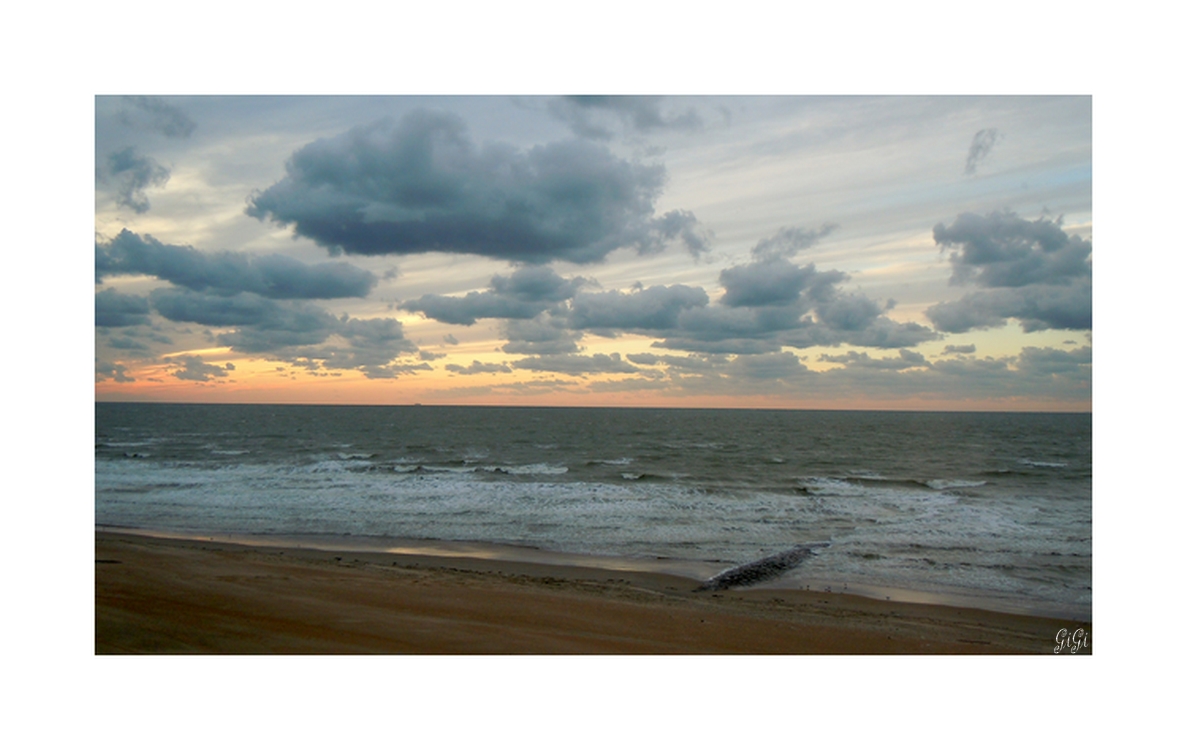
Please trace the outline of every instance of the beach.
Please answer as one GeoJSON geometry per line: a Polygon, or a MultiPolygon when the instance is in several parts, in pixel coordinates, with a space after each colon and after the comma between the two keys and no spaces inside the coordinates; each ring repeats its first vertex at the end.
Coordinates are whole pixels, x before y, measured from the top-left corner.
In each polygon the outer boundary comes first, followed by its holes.
{"type": "Polygon", "coordinates": [[[478,558],[248,545],[213,540],[153,537],[97,529],[95,552],[95,653],[106,654],[1053,654],[1059,630],[1091,629],[1087,622],[988,611],[971,608],[883,600],[834,592],[747,588],[696,592],[700,581],[675,575],[478,558]]]}

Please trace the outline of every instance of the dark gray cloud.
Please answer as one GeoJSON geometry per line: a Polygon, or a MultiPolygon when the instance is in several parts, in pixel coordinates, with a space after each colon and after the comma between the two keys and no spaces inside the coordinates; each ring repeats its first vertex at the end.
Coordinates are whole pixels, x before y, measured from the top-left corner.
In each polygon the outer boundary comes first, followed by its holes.
{"type": "Polygon", "coordinates": [[[106,345],[111,348],[115,349],[141,351],[148,352],[150,347],[142,341],[134,337],[128,336],[109,336],[106,340],[106,345]]]}
{"type": "Polygon", "coordinates": [[[580,332],[571,330],[566,324],[564,318],[555,318],[547,313],[531,320],[507,320],[503,326],[503,334],[509,342],[502,347],[504,352],[514,354],[553,355],[576,353],[579,348],[577,343],[584,335],[580,332]]]}
{"type": "Polygon", "coordinates": [[[760,240],[751,251],[752,257],[757,261],[767,261],[782,258],[790,258],[798,253],[815,245],[822,239],[837,229],[838,225],[831,223],[827,223],[815,230],[796,227],[782,227],[771,237],[760,240]]]}
{"type": "Polygon", "coordinates": [[[335,252],[375,255],[434,251],[472,254],[540,265],[558,259],[581,263],[599,262],[619,247],[648,253],[662,248],[673,235],[690,236],[692,215],[677,211],[656,219],[653,208],[665,181],[664,167],[628,162],[614,156],[607,148],[580,141],[552,143],[521,151],[505,144],[474,145],[462,120],[452,114],[416,111],[396,123],[387,120],[351,130],[342,136],[315,141],[294,153],[286,166],[286,178],[249,198],[248,215],[292,226],[295,233],[335,252]]]}
{"type": "Polygon", "coordinates": [[[581,293],[572,300],[568,320],[569,327],[579,330],[592,330],[613,336],[616,331],[645,332],[663,331],[676,328],[681,313],[687,309],[707,306],[709,302],[708,294],[701,288],[682,285],[654,286],[625,294],[615,291],[596,293],[581,293]]]}
{"type": "Polygon", "coordinates": [[[709,354],[729,354],[750,355],[774,352],[780,351],[783,345],[772,337],[765,339],[737,337],[729,338],[720,338],[708,340],[701,338],[677,336],[670,336],[652,345],[668,349],[709,354]]]}
{"type": "Polygon", "coordinates": [[[825,301],[817,303],[815,309],[818,321],[833,331],[858,332],[867,330],[882,313],[882,309],[876,302],[861,294],[843,294],[829,293],[825,301]]]}
{"type": "Polygon", "coordinates": [[[729,307],[749,307],[784,306],[798,302],[802,293],[810,289],[820,298],[828,287],[844,281],[848,277],[840,271],[817,272],[813,263],[803,266],[794,264],[782,257],[724,269],[720,272],[720,281],[726,292],[720,303],[729,307]]]}
{"type": "Polygon", "coordinates": [[[945,355],[960,354],[972,354],[976,352],[976,347],[973,343],[966,345],[946,345],[942,353],[945,355]]]}
{"type": "Polygon", "coordinates": [[[148,324],[150,310],[148,300],[144,297],[123,294],[111,289],[105,289],[95,295],[95,325],[101,327],[122,327],[148,324]]]}
{"type": "Polygon", "coordinates": [[[1018,358],[1018,369],[1026,374],[1041,376],[1061,376],[1077,379],[1083,379],[1090,376],[1092,361],[1092,347],[1084,346],[1070,351],[1060,350],[1047,347],[1024,347],[1018,358]]]}
{"type": "Polygon", "coordinates": [[[694,257],[699,257],[709,252],[713,233],[699,223],[692,212],[681,210],[674,210],[666,213],[657,219],[654,223],[654,231],[660,242],[664,242],[679,239],[694,257]]]}
{"type": "Polygon", "coordinates": [[[900,349],[898,358],[874,358],[863,352],[850,351],[843,355],[832,355],[824,354],[819,357],[819,361],[843,364],[847,367],[888,370],[896,371],[919,367],[929,367],[929,362],[922,354],[904,349],[900,349]]]}
{"type": "Polygon", "coordinates": [[[127,369],[125,365],[118,363],[96,360],[95,367],[96,382],[101,382],[105,380],[111,379],[118,383],[126,383],[135,382],[134,378],[126,374],[127,369]]]}
{"type": "Polygon", "coordinates": [[[429,318],[456,325],[473,325],[479,318],[530,319],[572,297],[586,281],[582,278],[564,279],[549,268],[539,267],[527,267],[516,270],[510,277],[493,276],[490,290],[482,292],[471,292],[461,298],[431,294],[399,304],[401,309],[422,313],[429,318]]]}
{"type": "Polygon", "coordinates": [[[1068,236],[1056,222],[1045,218],[1029,221],[1009,212],[995,212],[987,216],[963,214],[949,227],[939,223],[934,230],[935,241],[944,249],[959,248],[949,257],[953,267],[952,284],[981,286],[959,300],[939,303],[925,312],[940,331],[958,333],[973,329],[1002,326],[1010,319],[1018,320],[1026,332],[1049,329],[1090,330],[1092,325],[1092,288],[1091,243],[1075,235],[1068,236]]]}
{"type": "Polygon", "coordinates": [[[304,310],[284,310],[282,315],[271,316],[256,324],[239,326],[235,331],[218,334],[216,340],[219,344],[230,347],[239,352],[255,354],[264,354],[323,343],[333,332],[332,328],[323,325],[325,313],[321,310],[308,309],[304,310]]]}
{"type": "MultiPolygon", "coordinates": [[[[201,293],[172,287],[153,290],[149,297],[153,308],[166,319],[178,322],[190,322],[208,326],[223,327],[256,325],[269,321],[275,321],[285,316],[289,308],[255,294],[222,295],[201,293]]],[[[323,311],[324,320],[329,320],[333,317],[323,311]]]]}
{"type": "Polygon", "coordinates": [[[979,163],[986,158],[1000,136],[996,128],[980,129],[975,135],[968,151],[964,172],[965,176],[974,174],[979,163]]]}
{"type": "Polygon", "coordinates": [[[762,346],[762,350],[776,350],[781,346],[776,339],[780,333],[798,328],[812,326],[812,321],[804,316],[809,310],[808,305],[797,304],[780,307],[741,308],[718,305],[688,309],[680,315],[677,327],[671,331],[671,337],[697,341],[707,344],[726,342],[730,340],[742,340],[746,349],[741,350],[707,346],[699,351],[733,351],[737,353],[752,353],[755,346],[762,346]]]}
{"type": "Polygon", "coordinates": [[[627,359],[633,363],[648,366],[653,366],[661,363],[664,360],[658,355],[650,353],[641,353],[639,354],[631,354],[627,355],[627,359]]]}
{"type": "Polygon", "coordinates": [[[798,377],[813,377],[813,373],[810,372],[797,355],[785,352],[779,352],[759,355],[738,357],[725,370],[733,378],[764,381],[794,379],[798,377]]]}
{"type": "Polygon", "coordinates": [[[587,331],[607,338],[627,333],[662,337],[659,347],[695,352],[723,354],[758,354],[778,352],[784,347],[833,346],[843,344],[881,348],[904,348],[937,338],[936,331],[918,324],[894,322],[884,315],[887,308],[862,294],[840,292],[837,287],[849,277],[840,271],[818,271],[813,264],[795,265],[788,258],[833,231],[833,224],[814,230],[787,228],[758,243],[752,251],[753,262],[725,269],[719,275],[725,291],[718,304],[712,304],[705,289],[683,285],[641,287],[629,291],[578,291],[589,282],[582,278],[564,279],[549,268],[526,266],[508,277],[494,276],[489,290],[458,297],[426,295],[399,306],[451,324],[471,325],[481,318],[501,319],[507,341],[503,352],[552,356],[579,352],[578,342],[587,331]]]}
{"type": "Polygon", "coordinates": [[[309,370],[358,370],[370,379],[392,379],[404,374],[433,370],[426,362],[397,362],[400,356],[417,352],[417,347],[404,336],[402,325],[398,320],[385,318],[365,319],[312,314],[320,311],[310,306],[287,303],[288,314],[266,324],[242,328],[234,333],[219,335],[218,342],[240,351],[268,352],[309,370]]]}
{"type": "Polygon", "coordinates": [[[365,297],[378,281],[372,273],[346,263],[332,262],[309,265],[283,255],[256,256],[230,251],[203,253],[191,247],[164,244],[149,235],[142,237],[125,229],[108,243],[95,243],[97,280],[110,276],[129,274],[150,275],[194,291],[210,291],[222,294],[248,292],[272,299],[323,299],[365,297]]]}
{"type": "Polygon", "coordinates": [[[1091,243],[1076,235],[1068,236],[1056,221],[1044,218],[1028,221],[1011,212],[995,212],[985,216],[967,213],[961,214],[951,226],[937,224],[933,232],[935,241],[943,249],[959,248],[949,255],[953,270],[952,283],[971,284],[982,287],[1019,287],[1037,284],[1066,284],[1078,279],[1091,277],[1091,243]]]}
{"type": "Polygon", "coordinates": [[[602,373],[639,373],[638,368],[625,361],[618,353],[608,355],[604,354],[584,355],[577,354],[557,355],[546,355],[519,360],[512,363],[513,368],[541,372],[554,372],[572,375],[580,375],[602,373]]]}
{"type": "Polygon", "coordinates": [[[209,382],[214,379],[227,377],[230,371],[234,370],[233,364],[228,363],[224,366],[215,365],[207,363],[199,356],[165,357],[164,362],[179,366],[171,373],[176,379],[200,382],[209,382]]]}
{"type": "Polygon", "coordinates": [[[751,249],[752,263],[724,269],[719,278],[726,291],[720,303],[732,307],[786,306],[800,301],[801,294],[808,290],[813,300],[824,301],[836,296],[832,287],[849,277],[840,271],[817,272],[813,263],[803,266],[791,263],[789,259],[801,251],[810,248],[837,228],[835,224],[826,224],[817,230],[789,227],[780,228],[772,237],[762,239],[751,249]]]}
{"type": "Polygon", "coordinates": [[[941,332],[962,333],[973,329],[1005,326],[1008,319],[1018,320],[1025,332],[1053,329],[1076,330],[1090,330],[1092,326],[1092,295],[1091,282],[1084,278],[1066,286],[1036,285],[1019,288],[996,289],[973,292],[956,301],[939,303],[925,311],[928,317],[941,332]]]}
{"type": "Polygon", "coordinates": [[[197,126],[180,108],[169,104],[161,98],[153,96],[123,96],[121,100],[122,106],[119,112],[119,118],[127,126],[153,131],[169,137],[186,138],[190,136],[197,126]]]}
{"type": "Polygon", "coordinates": [[[449,371],[464,375],[506,373],[511,373],[512,369],[507,365],[500,363],[484,363],[474,360],[470,366],[462,366],[454,364],[449,364],[445,365],[445,369],[449,371]]]}
{"type": "Polygon", "coordinates": [[[446,323],[469,326],[484,318],[525,319],[533,318],[549,306],[539,302],[528,302],[500,296],[489,292],[471,292],[463,297],[430,294],[399,304],[398,307],[405,310],[423,313],[426,317],[446,323]]]}
{"type": "Polygon", "coordinates": [[[723,269],[719,278],[725,290],[719,304],[683,309],[659,346],[688,351],[753,355],[778,351],[783,347],[835,346],[843,343],[880,348],[907,348],[938,337],[934,330],[912,323],[897,323],[883,315],[890,305],[883,306],[862,294],[840,292],[837,287],[849,277],[839,270],[818,271],[813,264],[799,265],[788,259],[832,232],[836,226],[827,224],[816,231],[785,227],[773,236],[762,240],[752,249],[753,262],[723,269]]]}
{"type": "Polygon", "coordinates": [[[138,154],[133,146],[111,153],[96,168],[96,180],[101,183],[110,185],[114,188],[117,205],[124,206],[142,214],[149,210],[150,203],[144,190],[150,187],[163,187],[170,179],[170,170],[159,164],[151,157],[138,154]]]}
{"type": "Polygon", "coordinates": [[[940,338],[936,331],[913,322],[901,323],[882,316],[872,321],[867,327],[859,331],[847,332],[833,332],[834,340],[831,345],[837,345],[845,343],[860,346],[885,349],[910,347],[940,338]]]}
{"type": "Polygon", "coordinates": [[[610,140],[619,129],[640,134],[663,130],[697,130],[703,126],[701,118],[692,106],[680,112],[663,111],[663,96],[628,96],[598,95],[594,96],[565,96],[550,100],[547,106],[549,113],[566,124],[580,137],[601,140],[610,140]]]}
{"type": "Polygon", "coordinates": [[[316,362],[329,369],[358,369],[369,377],[392,377],[401,372],[431,369],[427,364],[405,365],[392,363],[400,354],[417,352],[417,347],[405,337],[401,322],[391,318],[359,319],[346,316],[336,317],[319,307],[303,301],[274,301],[249,292],[228,296],[195,292],[185,289],[170,288],[154,290],[150,295],[152,306],[165,318],[179,322],[190,322],[234,330],[217,334],[214,341],[242,353],[271,355],[286,359],[316,362]]]}

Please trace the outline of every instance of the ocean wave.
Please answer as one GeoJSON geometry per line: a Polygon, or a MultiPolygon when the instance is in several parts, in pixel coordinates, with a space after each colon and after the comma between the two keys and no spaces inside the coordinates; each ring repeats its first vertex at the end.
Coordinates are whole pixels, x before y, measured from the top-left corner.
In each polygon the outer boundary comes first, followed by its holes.
{"type": "Polygon", "coordinates": [[[557,475],[566,474],[569,470],[567,466],[554,464],[542,463],[536,463],[527,465],[489,466],[483,466],[483,470],[494,473],[503,473],[513,475],[557,475]]]}
{"type": "Polygon", "coordinates": [[[305,472],[312,473],[331,473],[366,470],[371,468],[373,465],[370,461],[354,460],[347,460],[331,458],[315,461],[300,468],[305,472]]]}
{"type": "Polygon", "coordinates": [[[933,479],[922,483],[931,489],[940,490],[959,489],[980,487],[986,485],[987,481],[949,479],[933,479]]]}
{"type": "Polygon", "coordinates": [[[1023,458],[1021,459],[1017,459],[1016,463],[1026,466],[1038,468],[1066,468],[1069,464],[1062,462],[1039,461],[1023,458]]]}
{"type": "Polygon", "coordinates": [[[421,465],[414,470],[429,473],[456,474],[471,474],[476,472],[481,468],[486,468],[472,465],[468,466],[421,465]]]}

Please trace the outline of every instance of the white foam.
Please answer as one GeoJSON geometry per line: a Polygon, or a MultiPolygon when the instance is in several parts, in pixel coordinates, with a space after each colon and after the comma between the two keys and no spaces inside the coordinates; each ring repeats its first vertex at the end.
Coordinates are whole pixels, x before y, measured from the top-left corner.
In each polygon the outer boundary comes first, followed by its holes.
{"type": "Polygon", "coordinates": [[[1039,468],[1065,468],[1069,464],[1061,462],[1039,461],[1023,458],[1025,459],[1018,459],[1017,463],[1027,466],[1039,468]]]}
{"type": "Polygon", "coordinates": [[[957,489],[981,487],[986,485],[987,481],[949,479],[936,479],[925,482],[926,486],[938,490],[957,489]]]}
{"type": "Polygon", "coordinates": [[[563,465],[540,463],[536,463],[527,465],[489,466],[483,467],[484,470],[490,472],[501,472],[513,475],[561,475],[568,472],[568,467],[563,465]]]}

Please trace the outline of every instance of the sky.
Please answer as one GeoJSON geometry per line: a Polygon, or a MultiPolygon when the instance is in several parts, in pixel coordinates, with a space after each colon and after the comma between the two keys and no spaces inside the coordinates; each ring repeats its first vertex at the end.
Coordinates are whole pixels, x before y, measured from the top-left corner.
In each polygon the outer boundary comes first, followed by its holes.
{"type": "MultiPolygon", "coordinates": [[[[630,361],[627,355],[698,356],[695,351],[650,347],[675,336],[582,333],[578,354],[612,353],[671,382],[667,392],[593,389],[594,381],[645,379],[640,373],[565,375],[524,370],[466,375],[443,367],[514,361],[496,318],[478,318],[473,326],[441,323],[395,305],[407,300],[485,292],[517,266],[471,254],[338,255],[274,221],[247,215],[247,198],[284,180],[287,159],[307,144],[419,108],[457,113],[476,148],[496,140],[524,149],[579,138],[582,121],[537,99],[533,117],[504,94],[974,95],[914,120],[904,117],[920,98],[881,100],[889,108],[785,98],[779,123],[774,100],[664,99],[659,112],[678,118],[693,106],[702,128],[652,127],[605,111],[596,117],[611,138],[583,137],[625,160],[663,166],[666,177],[650,218],[687,210],[711,240],[699,258],[673,236],[657,254],[618,249],[604,263],[547,263],[560,277],[596,279],[589,292],[678,284],[703,288],[712,308],[726,293],[721,271],[754,263],[753,249],[783,230],[830,231],[786,262],[849,275],[835,289],[897,303],[885,317],[937,330],[925,310],[976,293],[1004,294],[969,277],[953,285],[952,251],[935,242],[935,227],[1008,209],[1027,222],[1063,216],[1062,230],[1091,243],[1094,206],[1102,243],[1098,353],[1093,362],[1095,609],[1112,637],[1094,658],[1069,716],[1118,717],[1116,684],[1147,685],[1150,623],[1173,621],[1175,600],[1151,569],[1172,569],[1179,515],[1173,472],[1180,449],[1149,422],[1179,417],[1178,310],[1184,269],[1177,239],[1183,165],[1176,71],[1183,65],[1173,7],[1145,3],[1124,13],[1086,13],[1074,3],[776,5],[740,2],[712,12],[659,2],[558,8],[532,3],[375,5],[344,0],[317,14],[214,0],[196,15],[185,7],[120,1],[76,8],[64,24],[59,8],[27,4],[12,11],[6,119],[10,245],[5,306],[10,432],[28,446],[12,474],[17,485],[52,476],[52,502],[13,503],[16,528],[68,530],[61,556],[45,556],[43,534],[16,534],[13,554],[40,562],[59,586],[48,596],[42,577],[11,578],[13,595],[45,615],[16,635],[53,657],[19,668],[32,696],[73,690],[98,721],[138,700],[144,736],[168,730],[200,708],[242,737],[389,735],[391,707],[448,720],[437,697],[467,683],[482,691],[472,726],[552,739],[563,726],[521,720],[525,693],[559,722],[584,698],[650,708],[594,730],[593,740],[690,732],[689,739],[770,739],[765,723],[650,722],[665,693],[677,710],[704,702],[705,664],[675,661],[637,675],[620,662],[534,662],[507,691],[506,662],[400,662],[403,678],[392,684],[388,661],[318,664],[336,684],[381,684],[381,691],[308,691],[309,664],[270,663],[276,681],[245,661],[239,681],[192,663],[105,663],[100,674],[73,657],[91,649],[84,623],[92,617],[93,400],[631,404],[803,406],[863,404],[873,408],[1089,408],[1089,400],[1021,376],[1023,352],[1074,352],[1090,343],[1087,329],[1024,330],[1017,319],[905,347],[934,366],[899,371],[868,367],[828,381],[752,377],[779,372],[776,352],[720,355],[737,364],[731,374],[708,352],[703,366],[721,378],[630,361]],[[220,326],[172,321],[133,299],[128,326],[99,326],[93,297],[107,290],[147,300],[154,289],[189,289],[147,273],[97,275],[78,255],[126,230],[164,245],[353,265],[378,277],[365,298],[281,299],[224,287],[226,297],[254,294],[285,311],[299,305],[360,319],[394,318],[417,350],[386,361],[431,366],[393,379],[340,368],[314,375],[285,352],[237,352],[206,335],[262,335],[261,323],[220,326]],[[351,115],[344,99],[294,102],[199,99],[208,94],[484,94],[482,99],[385,103],[351,115]],[[1070,111],[1003,96],[1085,96],[1070,111]],[[948,360],[979,377],[946,377],[936,363],[948,360]],[[262,702],[293,722],[256,722],[262,702]],[[1059,163],[1068,162],[1098,172],[1094,185],[1059,163]],[[308,716],[357,718],[318,726],[308,716]],[[157,95],[146,108],[122,96],[157,95]],[[474,109],[495,102],[501,119],[474,109]],[[455,358],[420,360],[422,350],[455,358]]],[[[940,695],[928,726],[958,731],[1001,697],[1057,740],[1133,732],[1131,725],[1051,720],[1051,681],[988,663],[912,662],[912,670],[861,659],[798,664],[810,687],[749,692],[756,717],[781,715],[789,695],[811,714],[848,721],[853,711],[834,693],[884,678],[920,689],[881,693],[861,706],[874,733],[905,726],[919,694],[938,682],[963,688],[940,695]]],[[[808,369],[843,368],[818,356],[896,358],[900,352],[846,342],[815,350],[779,345],[808,369]]],[[[784,673],[748,660],[745,671],[710,674],[720,684],[774,684],[784,673]]],[[[1132,711],[1171,716],[1163,693],[1127,691],[1132,711]]],[[[47,701],[31,700],[23,713],[42,732],[47,701]]],[[[832,731],[827,720],[796,731],[832,731]]]]}
{"type": "Polygon", "coordinates": [[[1092,101],[1090,96],[180,96],[102,95],[95,98],[95,400],[1089,411],[1092,403],[1092,101]]]}

